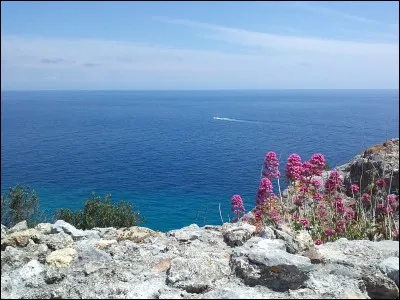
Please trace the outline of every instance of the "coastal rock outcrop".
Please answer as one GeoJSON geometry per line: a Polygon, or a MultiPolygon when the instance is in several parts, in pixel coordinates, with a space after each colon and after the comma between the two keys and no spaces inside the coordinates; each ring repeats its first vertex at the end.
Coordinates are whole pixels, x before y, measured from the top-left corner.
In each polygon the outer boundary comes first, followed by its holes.
{"type": "Polygon", "coordinates": [[[221,226],[200,226],[194,225],[164,233],[154,231],[143,227],[96,229],[89,231],[79,231],[70,224],[58,221],[51,226],[43,225],[18,231],[2,236],[1,271],[1,298],[157,298],[161,299],[248,298],[278,299],[321,298],[348,299],[399,298],[398,277],[399,241],[351,241],[344,239],[317,246],[310,245],[307,232],[296,233],[266,228],[267,235],[247,236],[254,229],[245,223],[225,224],[221,226]],[[69,230],[53,230],[60,224],[69,230]]]}
{"type": "Polygon", "coordinates": [[[349,162],[337,168],[338,170],[342,172],[344,179],[344,183],[348,186],[354,183],[359,184],[362,191],[363,191],[374,182],[377,178],[385,178],[390,188],[391,192],[398,191],[399,187],[399,138],[393,138],[381,144],[378,144],[368,148],[360,154],[356,156],[349,162]]]}

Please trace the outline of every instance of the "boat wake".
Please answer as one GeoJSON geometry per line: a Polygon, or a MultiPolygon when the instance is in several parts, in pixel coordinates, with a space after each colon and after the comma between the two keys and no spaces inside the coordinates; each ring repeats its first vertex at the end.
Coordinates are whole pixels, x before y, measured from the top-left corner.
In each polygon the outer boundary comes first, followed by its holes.
{"type": "Polygon", "coordinates": [[[240,119],[236,119],[220,117],[213,117],[214,120],[219,120],[224,121],[235,122],[252,123],[261,123],[258,121],[244,120],[240,119]]]}

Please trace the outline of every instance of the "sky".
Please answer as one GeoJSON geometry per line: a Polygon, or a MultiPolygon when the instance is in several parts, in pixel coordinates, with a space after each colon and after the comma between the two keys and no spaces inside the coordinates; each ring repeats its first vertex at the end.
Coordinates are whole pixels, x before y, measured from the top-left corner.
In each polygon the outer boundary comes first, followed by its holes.
{"type": "Polygon", "coordinates": [[[176,1],[132,2],[73,2],[23,2],[1,1],[1,90],[202,90],[225,89],[399,89],[399,1],[350,2],[314,1],[264,2],[260,1],[232,2],[180,2],[176,1]]]}

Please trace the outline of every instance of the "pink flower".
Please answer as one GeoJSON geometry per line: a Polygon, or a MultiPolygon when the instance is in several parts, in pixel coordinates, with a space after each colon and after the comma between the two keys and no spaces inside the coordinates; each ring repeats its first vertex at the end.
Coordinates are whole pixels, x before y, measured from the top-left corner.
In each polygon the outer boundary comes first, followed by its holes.
{"type": "Polygon", "coordinates": [[[288,159],[288,161],[285,169],[287,178],[291,181],[295,181],[300,179],[302,172],[302,168],[301,157],[297,154],[291,154],[288,159]]]}
{"type": "Polygon", "coordinates": [[[304,218],[303,217],[300,221],[300,223],[304,226],[302,227],[308,228],[310,227],[310,223],[308,219],[304,218]]]}
{"type": "Polygon", "coordinates": [[[343,213],[344,215],[345,209],[343,201],[339,200],[336,200],[333,202],[334,206],[336,212],[342,215],[343,213]]]}
{"type": "Polygon", "coordinates": [[[302,185],[299,190],[301,193],[307,193],[308,191],[308,187],[306,185],[302,185]]]}
{"type": "Polygon", "coordinates": [[[276,224],[277,223],[280,221],[280,218],[277,212],[273,210],[273,211],[270,212],[270,215],[276,224]]]}
{"type": "Polygon", "coordinates": [[[330,174],[328,179],[325,184],[325,189],[329,192],[333,192],[337,190],[341,185],[343,181],[343,180],[341,177],[339,172],[335,170],[333,170],[330,174]]]}
{"type": "Polygon", "coordinates": [[[296,213],[294,213],[292,217],[294,219],[292,220],[298,221],[299,219],[299,215],[296,213]]]}
{"type": "Polygon", "coordinates": [[[312,167],[313,167],[311,163],[307,161],[305,161],[302,165],[302,175],[306,177],[308,177],[312,176],[312,167]]]}
{"type": "Polygon", "coordinates": [[[294,202],[295,205],[298,206],[302,206],[304,201],[303,197],[297,197],[294,202]]]}
{"type": "Polygon", "coordinates": [[[256,210],[254,214],[255,220],[257,221],[261,219],[262,215],[262,211],[258,210],[256,210]]]}
{"type": "Polygon", "coordinates": [[[391,194],[387,196],[387,202],[390,207],[391,205],[391,208],[395,210],[398,207],[399,203],[398,199],[397,199],[396,195],[392,194],[391,194]]]}
{"type": "Polygon", "coordinates": [[[245,209],[243,203],[243,201],[240,195],[234,195],[231,200],[232,210],[236,215],[240,215],[245,213],[245,209]]]}
{"type": "Polygon", "coordinates": [[[351,184],[350,187],[350,189],[353,194],[357,194],[359,191],[359,186],[355,184],[351,184]]]}
{"type": "Polygon", "coordinates": [[[279,166],[279,162],[277,156],[275,152],[269,151],[271,152],[268,152],[265,158],[264,163],[265,172],[263,172],[263,176],[270,179],[274,178],[278,178],[280,177],[280,173],[278,168],[279,166]]]}
{"type": "Polygon", "coordinates": [[[266,179],[265,177],[261,179],[259,187],[257,194],[256,201],[257,205],[260,205],[266,202],[267,198],[273,195],[273,187],[271,182],[267,177],[266,179]]]}
{"type": "Polygon", "coordinates": [[[328,229],[324,231],[324,233],[326,236],[330,236],[335,234],[337,232],[333,229],[328,229]]]}
{"type": "Polygon", "coordinates": [[[376,185],[380,188],[384,188],[386,186],[386,182],[384,178],[381,178],[376,181],[376,185]]]}
{"type": "Polygon", "coordinates": [[[351,208],[349,208],[346,210],[344,215],[347,221],[350,221],[355,219],[356,215],[355,211],[351,208]]]}
{"type": "Polygon", "coordinates": [[[324,207],[320,207],[318,211],[318,216],[321,218],[325,217],[328,214],[326,209],[324,207]]]}
{"type": "Polygon", "coordinates": [[[370,204],[371,202],[371,198],[369,194],[365,193],[362,195],[362,202],[365,204],[370,204]]]}
{"type": "Polygon", "coordinates": [[[312,166],[312,175],[321,175],[325,167],[326,163],[325,159],[323,154],[317,153],[315,154],[313,154],[310,160],[310,162],[312,166]]]}
{"type": "Polygon", "coordinates": [[[315,245],[321,245],[323,242],[319,239],[318,238],[315,242],[315,245]]]}
{"type": "Polygon", "coordinates": [[[321,180],[314,179],[312,180],[311,181],[311,185],[315,187],[317,190],[320,186],[321,188],[322,183],[321,180]]]}
{"type": "Polygon", "coordinates": [[[399,230],[397,229],[396,228],[393,232],[394,239],[397,240],[399,239],[399,230]]]}
{"type": "Polygon", "coordinates": [[[315,193],[313,197],[314,201],[318,202],[322,201],[323,197],[322,194],[318,193],[315,193]]]}
{"type": "Polygon", "coordinates": [[[343,219],[339,219],[341,220],[337,221],[336,226],[339,227],[343,227],[345,225],[345,221],[343,219]]]}

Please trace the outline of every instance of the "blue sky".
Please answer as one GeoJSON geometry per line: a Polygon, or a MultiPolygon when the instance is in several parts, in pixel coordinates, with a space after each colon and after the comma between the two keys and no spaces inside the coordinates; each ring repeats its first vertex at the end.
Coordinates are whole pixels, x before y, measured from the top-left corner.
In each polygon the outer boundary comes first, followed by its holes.
{"type": "Polygon", "coordinates": [[[1,1],[1,90],[53,90],[140,89],[144,90],[185,89],[329,89],[399,88],[399,5],[398,1],[350,2],[179,2],[9,2],[1,1]]]}

